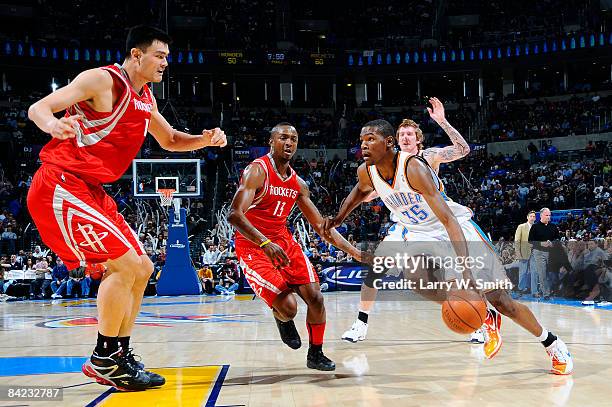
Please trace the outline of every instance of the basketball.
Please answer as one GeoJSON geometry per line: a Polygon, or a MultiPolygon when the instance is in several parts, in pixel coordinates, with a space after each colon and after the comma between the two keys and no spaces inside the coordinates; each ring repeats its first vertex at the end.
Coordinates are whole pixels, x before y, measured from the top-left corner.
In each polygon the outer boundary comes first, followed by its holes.
{"type": "Polygon", "coordinates": [[[450,292],[442,306],[442,318],[447,327],[454,332],[461,334],[467,334],[473,332],[481,327],[485,320],[486,316],[486,304],[476,292],[469,290],[458,290],[450,292]]]}

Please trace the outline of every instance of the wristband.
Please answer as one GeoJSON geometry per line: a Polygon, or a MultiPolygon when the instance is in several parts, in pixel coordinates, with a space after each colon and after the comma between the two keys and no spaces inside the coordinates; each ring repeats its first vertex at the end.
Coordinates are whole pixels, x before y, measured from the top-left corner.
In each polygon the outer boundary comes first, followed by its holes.
{"type": "Polygon", "coordinates": [[[265,241],[260,244],[259,245],[260,248],[262,248],[266,245],[272,242],[271,241],[270,239],[266,239],[265,241]]]}

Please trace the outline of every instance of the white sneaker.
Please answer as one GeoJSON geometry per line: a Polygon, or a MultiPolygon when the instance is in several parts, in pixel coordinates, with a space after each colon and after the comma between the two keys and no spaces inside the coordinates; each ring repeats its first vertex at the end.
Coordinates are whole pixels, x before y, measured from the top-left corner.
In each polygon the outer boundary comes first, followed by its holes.
{"type": "Polygon", "coordinates": [[[367,334],[368,324],[363,322],[360,320],[356,320],[353,324],[350,330],[346,331],[342,336],[342,339],[346,340],[350,342],[354,343],[365,340],[367,334]]]}
{"type": "Polygon", "coordinates": [[[552,364],[551,373],[559,375],[568,375],[572,373],[573,369],[573,361],[570,353],[565,343],[558,337],[550,346],[546,348],[546,351],[551,358],[552,364]]]}
{"type": "Polygon", "coordinates": [[[62,298],[62,296],[58,294],[55,293],[51,295],[51,298],[55,299],[58,298],[62,298]]]}
{"type": "Polygon", "coordinates": [[[470,335],[469,342],[473,344],[483,344],[485,341],[484,334],[482,330],[478,329],[470,335]]]}

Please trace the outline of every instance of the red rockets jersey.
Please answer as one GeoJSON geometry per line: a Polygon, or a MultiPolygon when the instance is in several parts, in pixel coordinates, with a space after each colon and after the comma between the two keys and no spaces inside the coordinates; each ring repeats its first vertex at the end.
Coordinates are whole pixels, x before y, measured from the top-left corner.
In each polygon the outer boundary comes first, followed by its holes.
{"type": "Polygon", "coordinates": [[[114,182],[123,175],[140,149],[146,136],[153,106],[153,97],[148,86],[144,85],[141,94],[136,93],[121,71],[119,65],[112,65],[99,68],[111,73],[115,88],[120,94],[111,112],[98,112],[85,102],[80,102],[66,109],[65,116],[79,114],[84,117],[79,123],[76,137],[64,140],[54,138],[45,145],[40,154],[41,162],[58,166],[92,184],[96,184],[114,182]]]}
{"type": "MultiPolygon", "coordinates": [[[[271,158],[268,154],[253,161],[251,165],[260,165],[263,169],[266,175],[263,187],[258,191],[251,205],[245,213],[246,218],[250,221],[252,225],[268,238],[273,241],[277,238],[292,238],[286,226],[287,218],[296,202],[300,190],[300,186],[295,172],[290,166],[291,175],[285,181],[280,177],[271,162],[271,158]]],[[[255,245],[244,237],[236,230],[236,244],[249,245],[255,245]]]]}

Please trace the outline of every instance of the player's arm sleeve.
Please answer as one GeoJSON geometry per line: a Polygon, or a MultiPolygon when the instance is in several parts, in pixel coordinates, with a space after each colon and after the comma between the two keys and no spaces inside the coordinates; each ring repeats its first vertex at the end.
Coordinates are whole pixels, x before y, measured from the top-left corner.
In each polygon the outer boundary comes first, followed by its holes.
{"type": "Polygon", "coordinates": [[[308,221],[313,227],[316,233],[318,234],[334,246],[356,258],[361,258],[359,250],[352,245],[334,228],[330,229],[329,237],[326,237],[324,226],[324,220],[319,211],[310,198],[310,192],[308,187],[302,179],[298,177],[298,181],[300,185],[300,191],[297,200],[298,207],[308,221]]]}
{"type": "Polygon", "coordinates": [[[469,143],[465,140],[458,130],[457,130],[445,119],[439,124],[449,137],[453,145],[435,149],[435,158],[438,163],[445,163],[452,162],[468,155],[470,151],[469,143]]]}
{"type": "Polygon", "coordinates": [[[235,227],[237,231],[250,241],[258,245],[267,240],[267,237],[252,225],[250,221],[246,218],[245,213],[251,205],[256,195],[257,191],[263,187],[265,180],[265,173],[261,166],[257,164],[251,164],[245,170],[239,186],[232,200],[228,216],[228,220],[230,224],[235,227]]]}

